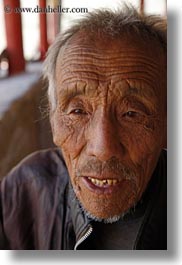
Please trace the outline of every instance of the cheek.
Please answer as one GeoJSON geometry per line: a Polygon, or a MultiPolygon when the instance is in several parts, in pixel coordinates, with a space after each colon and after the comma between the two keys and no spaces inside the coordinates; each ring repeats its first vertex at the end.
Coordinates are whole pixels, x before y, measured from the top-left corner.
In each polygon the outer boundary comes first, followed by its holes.
{"type": "Polygon", "coordinates": [[[72,167],[76,162],[83,147],[85,143],[84,130],[84,126],[81,126],[80,123],[72,120],[66,115],[60,115],[59,113],[55,113],[53,118],[52,120],[53,136],[55,145],[56,145],[61,148],[62,151],[68,167],[68,169],[72,167]]]}
{"type": "Polygon", "coordinates": [[[74,146],[74,150],[75,149],[76,145],[82,137],[83,131],[83,126],[80,126],[79,122],[75,121],[72,120],[68,115],[59,113],[60,112],[56,112],[53,117],[52,121],[53,135],[54,139],[54,143],[58,146],[62,148],[67,148],[65,147],[69,146],[69,149],[74,146]]]}
{"type": "Polygon", "coordinates": [[[134,163],[135,164],[142,164],[142,162],[152,155],[154,156],[155,154],[160,152],[162,143],[162,138],[161,136],[162,134],[157,124],[153,124],[153,128],[146,128],[142,125],[138,125],[130,127],[126,127],[123,131],[125,135],[125,146],[131,159],[134,163]]]}
{"type": "Polygon", "coordinates": [[[157,125],[152,129],[148,129],[144,128],[141,124],[141,126],[133,126],[133,128],[127,128],[123,129],[123,135],[125,147],[127,150],[128,158],[135,168],[138,176],[138,184],[140,192],[141,194],[145,188],[152,174],[154,169],[156,166],[161,150],[161,142],[162,142],[159,128],[157,125]]]}

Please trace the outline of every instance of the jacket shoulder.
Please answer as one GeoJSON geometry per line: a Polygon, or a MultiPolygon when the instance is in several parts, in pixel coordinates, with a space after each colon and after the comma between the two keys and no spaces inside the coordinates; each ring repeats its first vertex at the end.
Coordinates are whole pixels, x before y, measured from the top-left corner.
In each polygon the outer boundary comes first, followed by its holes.
{"type": "Polygon", "coordinates": [[[48,248],[45,242],[49,242],[49,239],[44,239],[43,244],[42,241],[45,235],[49,236],[48,229],[49,231],[57,211],[61,211],[62,204],[64,206],[65,194],[68,184],[68,175],[66,167],[60,151],[56,148],[47,150],[35,152],[24,159],[3,178],[0,188],[1,214],[1,222],[3,225],[3,230],[7,238],[12,249],[33,249],[41,247],[45,249],[48,248]],[[41,228],[38,230],[44,230],[43,232],[44,236],[38,237],[37,227],[41,228]]]}
{"type": "Polygon", "coordinates": [[[67,170],[63,159],[60,151],[56,148],[52,148],[52,149],[37,151],[31,154],[26,157],[16,166],[3,178],[2,183],[5,182],[10,182],[14,183],[21,184],[32,181],[34,180],[38,182],[41,181],[49,181],[54,182],[54,179],[59,177],[60,178],[63,176],[67,175],[67,170]]]}
{"type": "Polygon", "coordinates": [[[150,197],[150,201],[147,207],[142,226],[138,236],[137,249],[163,250],[167,250],[167,150],[162,150],[158,163],[154,172],[148,192],[150,197]]]}

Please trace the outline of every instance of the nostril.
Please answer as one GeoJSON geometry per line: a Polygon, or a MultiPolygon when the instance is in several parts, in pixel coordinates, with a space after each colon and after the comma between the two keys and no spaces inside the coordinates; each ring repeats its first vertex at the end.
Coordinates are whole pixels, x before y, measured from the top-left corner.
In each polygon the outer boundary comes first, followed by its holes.
{"type": "Polygon", "coordinates": [[[119,139],[115,136],[104,132],[100,133],[97,132],[97,135],[95,132],[95,136],[91,137],[87,142],[87,151],[88,155],[94,156],[101,160],[102,161],[108,160],[112,157],[114,156],[115,157],[121,156],[124,151],[124,146],[121,144],[119,139]]]}
{"type": "Polygon", "coordinates": [[[109,113],[107,113],[102,110],[97,112],[94,117],[91,124],[89,126],[86,131],[87,151],[88,155],[94,156],[103,161],[107,160],[114,156],[118,157],[122,155],[123,149],[123,145],[121,144],[121,140],[119,136],[119,131],[118,124],[115,124],[113,117],[111,117],[109,113]]]}

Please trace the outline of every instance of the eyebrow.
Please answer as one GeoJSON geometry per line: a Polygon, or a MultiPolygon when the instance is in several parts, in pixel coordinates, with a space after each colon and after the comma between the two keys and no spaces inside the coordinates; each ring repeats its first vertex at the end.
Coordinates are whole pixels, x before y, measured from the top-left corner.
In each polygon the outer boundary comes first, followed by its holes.
{"type": "Polygon", "coordinates": [[[145,84],[145,88],[140,87],[132,86],[128,83],[129,87],[126,92],[126,94],[130,94],[143,95],[141,96],[146,95],[147,97],[151,97],[149,98],[154,97],[152,98],[156,97],[156,95],[154,91],[155,91],[153,87],[151,85],[147,84],[147,87],[145,84]]]}
{"type": "Polygon", "coordinates": [[[131,87],[126,91],[125,95],[126,97],[128,96],[132,96],[136,97],[136,99],[140,100],[144,103],[145,102],[151,110],[155,112],[156,110],[156,105],[153,103],[156,102],[156,94],[154,93],[154,89],[149,89],[149,87],[144,89],[144,88],[131,87]]]}
{"type": "Polygon", "coordinates": [[[84,95],[89,95],[95,93],[96,90],[95,89],[91,89],[86,83],[84,85],[83,82],[81,86],[77,85],[71,86],[67,85],[67,86],[60,89],[59,94],[60,98],[61,98],[65,99],[70,100],[75,97],[77,96],[84,95]]]}

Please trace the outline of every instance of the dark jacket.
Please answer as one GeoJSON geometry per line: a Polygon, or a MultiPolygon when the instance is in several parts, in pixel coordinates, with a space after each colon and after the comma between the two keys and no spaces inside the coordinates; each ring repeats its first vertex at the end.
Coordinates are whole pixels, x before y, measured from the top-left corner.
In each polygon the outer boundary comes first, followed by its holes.
{"type": "MultiPolygon", "coordinates": [[[[37,152],[27,157],[4,178],[1,183],[0,196],[0,249],[12,249],[16,250],[21,249],[25,250],[29,249],[51,250],[80,249],[82,241],[86,241],[90,234],[94,232],[88,218],[83,214],[77,201],[73,199],[72,192],[70,188],[68,173],[60,151],[56,148],[43,151],[37,152]]],[[[147,192],[151,198],[148,203],[144,219],[137,236],[134,249],[167,249],[167,227],[166,223],[167,219],[166,208],[166,152],[162,151],[159,161],[149,185],[147,192]]]]}

